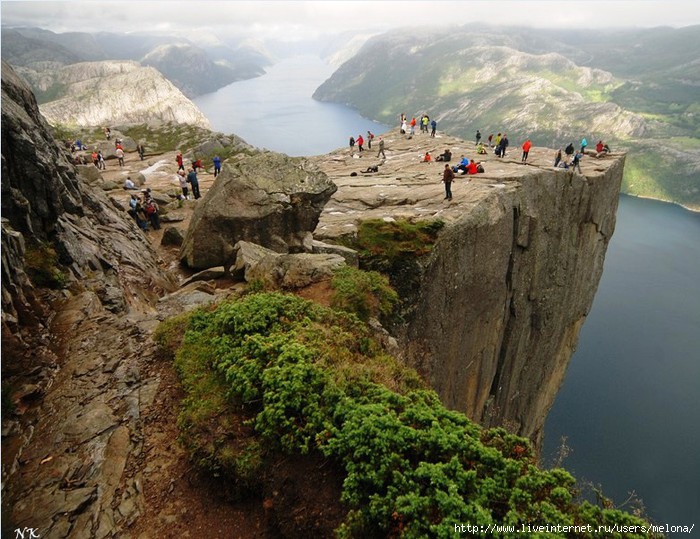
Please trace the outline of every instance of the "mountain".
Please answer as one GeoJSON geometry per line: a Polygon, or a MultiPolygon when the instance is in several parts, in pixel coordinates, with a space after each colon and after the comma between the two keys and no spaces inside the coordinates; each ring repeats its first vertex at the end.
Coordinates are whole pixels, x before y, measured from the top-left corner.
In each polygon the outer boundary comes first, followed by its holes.
{"type": "MultiPolygon", "coordinates": [[[[225,45],[205,49],[182,37],[142,34],[120,34],[104,32],[92,34],[79,32],[57,33],[38,28],[2,28],[2,57],[14,66],[32,69],[38,72],[55,69],[56,65],[67,65],[83,62],[107,60],[130,60],[154,67],[160,71],[189,98],[211,92],[235,81],[256,77],[264,73],[263,67],[271,62],[264,52],[246,47],[233,48],[225,45]]],[[[40,88],[32,87],[40,103],[57,98],[55,94],[44,95],[40,88]]]]}
{"type": "Polygon", "coordinates": [[[52,125],[94,126],[128,124],[151,122],[170,122],[190,124],[209,128],[209,122],[199,109],[156,69],[128,61],[105,61],[73,64],[40,74],[29,70],[17,70],[27,79],[33,81],[33,86],[45,88],[45,93],[59,91],[64,96],[41,105],[40,111],[52,125]]]}
{"type": "Polygon", "coordinates": [[[204,50],[189,44],[167,44],[158,46],[141,59],[142,64],[156,68],[188,97],[192,97],[212,92],[237,80],[261,75],[263,70],[246,70],[238,76],[229,65],[212,62],[204,50]]]}
{"type": "Polygon", "coordinates": [[[438,121],[438,129],[471,140],[478,128],[484,134],[507,132],[513,145],[531,137],[536,145],[556,147],[579,141],[585,135],[591,147],[601,139],[630,153],[623,185],[624,192],[677,202],[700,210],[700,120],[697,97],[700,80],[700,62],[695,53],[700,45],[700,25],[676,30],[670,28],[632,31],[561,32],[518,28],[468,27],[416,31],[400,30],[373,37],[354,57],[346,62],[313,94],[316,99],[344,103],[357,109],[365,116],[394,125],[402,112],[414,117],[426,113],[438,121]]]}

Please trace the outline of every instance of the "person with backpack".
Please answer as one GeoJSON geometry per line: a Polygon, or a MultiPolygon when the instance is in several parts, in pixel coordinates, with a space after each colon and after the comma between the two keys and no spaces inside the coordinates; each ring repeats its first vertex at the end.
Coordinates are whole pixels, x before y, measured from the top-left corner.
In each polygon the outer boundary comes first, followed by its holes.
{"type": "Polygon", "coordinates": [[[191,186],[193,195],[196,200],[202,197],[200,193],[198,180],[196,171],[191,168],[187,176],[187,181],[191,186]]]}
{"type": "Polygon", "coordinates": [[[149,196],[147,196],[143,205],[144,211],[150,222],[153,230],[160,230],[159,213],[157,204],[153,198],[149,196]]]}

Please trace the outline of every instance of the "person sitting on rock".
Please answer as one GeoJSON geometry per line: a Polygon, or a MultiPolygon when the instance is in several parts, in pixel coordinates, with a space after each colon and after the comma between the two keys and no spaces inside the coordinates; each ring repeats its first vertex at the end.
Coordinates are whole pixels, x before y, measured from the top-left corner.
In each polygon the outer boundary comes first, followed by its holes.
{"type": "Polygon", "coordinates": [[[480,163],[475,161],[473,159],[467,167],[466,173],[471,175],[476,174],[480,171],[478,171],[478,166],[480,163]]]}
{"type": "Polygon", "coordinates": [[[128,190],[135,190],[138,188],[137,187],[131,179],[130,177],[127,177],[124,183],[123,189],[128,190]]]}
{"type": "Polygon", "coordinates": [[[466,174],[467,172],[467,167],[469,166],[470,162],[470,161],[466,156],[462,155],[460,163],[455,167],[453,169],[454,172],[461,172],[461,174],[466,174]]]}
{"type": "Polygon", "coordinates": [[[443,153],[437,156],[436,161],[441,161],[448,162],[451,160],[451,156],[452,156],[450,149],[446,149],[443,153]]]}
{"type": "Polygon", "coordinates": [[[430,163],[432,162],[432,158],[429,152],[426,152],[423,158],[422,158],[421,162],[425,162],[430,163]]]}
{"type": "Polygon", "coordinates": [[[487,153],[483,143],[481,142],[480,141],[476,148],[476,150],[477,154],[481,154],[484,155],[487,153]]]}
{"type": "Polygon", "coordinates": [[[596,157],[598,158],[602,157],[606,155],[610,152],[609,145],[605,144],[600,139],[596,146],[596,157]]]}

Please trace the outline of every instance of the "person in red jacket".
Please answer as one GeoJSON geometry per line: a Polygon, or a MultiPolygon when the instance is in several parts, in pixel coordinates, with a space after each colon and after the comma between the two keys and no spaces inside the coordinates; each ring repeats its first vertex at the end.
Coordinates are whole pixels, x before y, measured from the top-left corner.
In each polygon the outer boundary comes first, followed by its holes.
{"type": "Polygon", "coordinates": [[[471,160],[469,165],[467,167],[467,174],[473,175],[478,173],[478,168],[479,162],[478,164],[475,160],[471,160]]]}
{"type": "Polygon", "coordinates": [[[521,160],[522,163],[526,164],[530,149],[531,149],[532,144],[529,138],[523,143],[522,148],[523,152],[521,160]]]}
{"type": "Polygon", "coordinates": [[[178,166],[178,171],[180,170],[184,171],[185,169],[183,163],[183,157],[181,152],[178,152],[176,159],[178,166]]]}
{"type": "Polygon", "coordinates": [[[358,146],[359,152],[361,152],[365,149],[363,149],[364,140],[362,136],[363,135],[358,135],[356,142],[358,146]]]}

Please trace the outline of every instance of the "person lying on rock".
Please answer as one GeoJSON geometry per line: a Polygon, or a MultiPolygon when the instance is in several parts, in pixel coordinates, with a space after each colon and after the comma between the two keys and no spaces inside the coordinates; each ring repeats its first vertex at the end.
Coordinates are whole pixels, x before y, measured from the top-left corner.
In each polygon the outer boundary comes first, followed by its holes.
{"type": "Polygon", "coordinates": [[[368,166],[366,170],[360,172],[364,173],[362,174],[370,173],[374,173],[378,172],[379,168],[378,164],[373,166],[368,166]]]}

